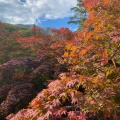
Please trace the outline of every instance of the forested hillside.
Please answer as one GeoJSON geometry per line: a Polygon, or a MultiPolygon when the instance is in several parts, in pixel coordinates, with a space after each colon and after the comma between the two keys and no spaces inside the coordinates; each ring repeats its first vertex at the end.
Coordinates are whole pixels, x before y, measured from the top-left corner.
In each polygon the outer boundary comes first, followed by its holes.
{"type": "Polygon", "coordinates": [[[68,28],[51,29],[51,34],[47,34],[43,33],[41,27],[34,26],[29,29],[3,23],[0,23],[0,59],[0,119],[13,120],[120,120],[120,0],[78,0],[77,6],[71,9],[75,12],[75,15],[71,18],[69,23],[79,23],[80,25],[77,31],[75,32],[70,31],[68,28]]]}
{"type": "Polygon", "coordinates": [[[1,28],[0,35],[1,39],[0,40],[1,47],[0,48],[0,81],[0,119],[4,118],[11,113],[15,113],[19,110],[27,106],[29,103],[37,94],[39,92],[44,88],[46,88],[48,83],[52,80],[58,78],[59,74],[63,72],[67,71],[67,67],[63,64],[60,64],[58,61],[59,57],[63,56],[65,46],[67,42],[69,42],[73,37],[74,39],[74,33],[67,28],[53,29],[51,31],[52,35],[43,33],[43,29],[39,27],[35,26],[29,29],[24,26],[23,27],[10,24],[3,23],[1,22],[0,24],[1,28]]]}
{"type": "Polygon", "coordinates": [[[31,50],[24,47],[16,41],[21,37],[19,36],[23,36],[25,33],[26,37],[28,34],[33,34],[27,29],[22,29],[21,27],[17,27],[17,26],[4,23],[0,22],[0,63],[2,63],[6,62],[12,58],[16,57],[25,56],[30,56],[32,55],[32,51],[31,50]]]}

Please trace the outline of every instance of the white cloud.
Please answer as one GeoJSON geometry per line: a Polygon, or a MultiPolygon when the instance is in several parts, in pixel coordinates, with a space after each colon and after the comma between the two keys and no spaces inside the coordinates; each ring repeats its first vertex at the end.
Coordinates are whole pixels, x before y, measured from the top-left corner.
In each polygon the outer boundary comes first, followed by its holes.
{"type": "Polygon", "coordinates": [[[41,19],[36,22],[41,22],[42,17],[43,18],[48,19],[53,19],[62,18],[66,17],[70,15],[69,12],[71,7],[73,7],[77,4],[77,0],[0,0],[0,21],[16,24],[22,23],[23,24],[30,24],[35,23],[36,19],[41,18],[41,19]]]}

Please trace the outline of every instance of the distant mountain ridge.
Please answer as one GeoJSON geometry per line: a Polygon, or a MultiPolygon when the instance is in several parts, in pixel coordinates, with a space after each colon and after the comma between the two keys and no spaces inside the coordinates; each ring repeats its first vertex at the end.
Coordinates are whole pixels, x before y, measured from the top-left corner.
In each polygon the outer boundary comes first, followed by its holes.
{"type": "MultiPolygon", "coordinates": [[[[33,26],[40,27],[35,25],[36,24],[16,24],[17,26],[30,29],[30,28],[35,27],[33,26]]],[[[46,28],[42,28],[43,32],[43,33],[47,34],[51,34],[51,29],[53,28],[49,27],[44,27],[46,28]]]]}
{"type": "Polygon", "coordinates": [[[29,29],[33,27],[35,25],[33,24],[14,24],[20,27],[28,28],[29,29]]]}

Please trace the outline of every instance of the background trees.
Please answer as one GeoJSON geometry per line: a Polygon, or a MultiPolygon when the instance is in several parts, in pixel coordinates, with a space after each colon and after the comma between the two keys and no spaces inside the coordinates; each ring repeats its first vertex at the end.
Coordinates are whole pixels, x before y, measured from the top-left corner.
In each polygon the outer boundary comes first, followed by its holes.
{"type": "Polygon", "coordinates": [[[0,46],[1,46],[0,49],[0,63],[2,63],[6,62],[11,59],[15,57],[26,56],[32,56],[33,52],[33,51],[29,50],[31,49],[26,48],[16,41],[22,36],[19,34],[19,30],[20,32],[22,28],[18,27],[14,25],[7,24],[0,22],[0,46]]]}

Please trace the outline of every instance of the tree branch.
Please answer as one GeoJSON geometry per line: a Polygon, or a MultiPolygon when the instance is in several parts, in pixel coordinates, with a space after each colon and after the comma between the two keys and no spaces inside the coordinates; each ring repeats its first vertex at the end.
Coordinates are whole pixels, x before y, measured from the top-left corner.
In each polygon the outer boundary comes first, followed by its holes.
{"type": "Polygon", "coordinates": [[[117,52],[120,48],[120,43],[118,46],[114,51],[110,57],[109,60],[113,60],[112,59],[116,54],[117,52]]]}

